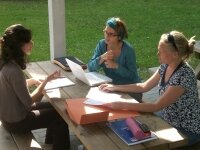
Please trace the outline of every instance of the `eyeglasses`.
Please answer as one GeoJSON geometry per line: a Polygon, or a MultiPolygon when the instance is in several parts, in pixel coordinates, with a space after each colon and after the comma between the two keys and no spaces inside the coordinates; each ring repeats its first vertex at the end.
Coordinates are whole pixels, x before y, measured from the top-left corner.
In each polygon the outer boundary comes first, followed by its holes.
{"type": "Polygon", "coordinates": [[[169,33],[167,36],[167,40],[173,45],[175,49],[178,49],[175,42],[174,36],[169,33]]]}
{"type": "Polygon", "coordinates": [[[114,33],[108,32],[105,30],[103,30],[105,36],[106,34],[107,37],[111,37],[118,36],[118,35],[114,33]]]}

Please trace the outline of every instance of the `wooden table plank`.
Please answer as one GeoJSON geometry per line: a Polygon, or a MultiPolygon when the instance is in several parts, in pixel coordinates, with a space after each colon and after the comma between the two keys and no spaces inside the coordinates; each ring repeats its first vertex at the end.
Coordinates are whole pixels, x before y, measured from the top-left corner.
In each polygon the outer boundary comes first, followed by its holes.
{"type": "Polygon", "coordinates": [[[138,117],[138,120],[145,123],[149,126],[151,130],[155,132],[159,138],[159,140],[155,140],[143,143],[146,147],[160,147],[160,145],[163,145],[168,144],[165,146],[169,145],[169,147],[173,148],[182,145],[186,144],[187,141],[186,138],[183,134],[178,133],[177,130],[167,123],[167,122],[156,116],[151,114],[152,113],[143,113],[142,115],[138,117]]]}

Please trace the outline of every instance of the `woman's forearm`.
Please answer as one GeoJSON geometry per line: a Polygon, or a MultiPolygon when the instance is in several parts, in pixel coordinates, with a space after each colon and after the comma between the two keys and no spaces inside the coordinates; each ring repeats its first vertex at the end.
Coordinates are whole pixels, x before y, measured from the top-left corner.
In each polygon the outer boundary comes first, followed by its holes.
{"type": "Polygon", "coordinates": [[[31,97],[33,102],[40,101],[42,99],[43,95],[43,91],[45,86],[47,82],[46,80],[40,84],[31,94],[31,97]]]}
{"type": "Polygon", "coordinates": [[[160,110],[160,107],[155,103],[122,103],[121,105],[122,109],[133,110],[139,112],[155,112],[160,110]]]}
{"type": "Polygon", "coordinates": [[[135,84],[121,85],[115,85],[115,91],[124,92],[130,92],[139,93],[143,93],[144,91],[143,84],[141,83],[137,83],[135,84]]]}

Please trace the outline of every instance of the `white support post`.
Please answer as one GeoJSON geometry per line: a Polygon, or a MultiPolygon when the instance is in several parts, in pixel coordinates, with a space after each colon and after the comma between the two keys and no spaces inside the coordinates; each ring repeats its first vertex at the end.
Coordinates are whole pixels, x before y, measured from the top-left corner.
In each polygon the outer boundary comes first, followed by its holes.
{"type": "Polygon", "coordinates": [[[49,23],[49,27],[50,45],[50,54],[51,60],[52,60],[57,57],[65,56],[65,49],[66,45],[65,34],[65,0],[48,0],[48,5],[49,23]]]}

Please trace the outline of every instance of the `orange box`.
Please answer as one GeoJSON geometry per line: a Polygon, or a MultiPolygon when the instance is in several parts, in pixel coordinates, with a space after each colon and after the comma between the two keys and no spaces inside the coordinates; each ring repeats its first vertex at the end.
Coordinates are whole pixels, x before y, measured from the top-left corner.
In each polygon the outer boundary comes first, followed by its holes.
{"type": "Polygon", "coordinates": [[[139,113],[134,111],[120,110],[112,110],[108,108],[100,106],[97,106],[87,105],[83,103],[86,99],[87,98],[81,98],[77,99],[67,99],[66,102],[66,108],[70,118],[77,124],[86,124],[99,122],[111,120],[117,119],[130,117],[134,117],[139,115],[139,113]]]}
{"type": "Polygon", "coordinates": [[[97,106],[86,105],[83,103],[85,99],[68,99],[67,101],[66,99],[67,107],[67,111],[72,121],[73,120],[75,123],[80,124],[86,124],[98,122],[107,121],[108,119],[109,114],[109,110],[105,110],[104,108],[96,107],[97,106]]]}

